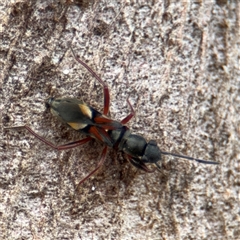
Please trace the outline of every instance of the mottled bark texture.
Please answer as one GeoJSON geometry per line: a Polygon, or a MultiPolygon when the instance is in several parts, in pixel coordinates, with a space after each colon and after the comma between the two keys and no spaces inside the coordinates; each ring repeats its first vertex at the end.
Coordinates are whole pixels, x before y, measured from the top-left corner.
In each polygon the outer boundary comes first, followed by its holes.
{"type": "Polygon", "coordinates": [[[239,173],[240,169],[239,136],[240,132],[239,13],[239,1],[175,1],[123,1],[19,0],[1,0],[0,23],[1,134],[0,147],[0,229],[1,239],[174,239],[239,239],[239,173]],[[95,141],[72,150],[58,152],[44,145],[24,130],[6,131],[3,127],[26,124],[56,144],[61,144],[85,137],[55,120],[45,108],[45,100],[51,96],[79,98],[100,111],[103,105],[102,88],[86,70],[75,61],[70,50],[70,45],[80,58],[88,63],[109,86],[111,93],[111,118],[121,120],[130,112],[126,100],[128,96],[136,111],[136,116],[128,125],[134,132],[145,136],[147,140],[155,139],[162,150],[220,162],[220,166],[200,164],[167,156],[162,158],[162,171],[148,174],[137,170],[126,161],[122,154],[110,150],[105,164],[97,174],[75,191],[77,183],[96,166],[103,146],[95,141]]]}

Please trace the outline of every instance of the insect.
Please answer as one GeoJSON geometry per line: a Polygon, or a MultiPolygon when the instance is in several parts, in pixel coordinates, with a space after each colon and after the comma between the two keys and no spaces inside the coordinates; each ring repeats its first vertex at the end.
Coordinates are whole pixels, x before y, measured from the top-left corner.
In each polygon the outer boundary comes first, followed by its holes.
{"type": "Polygon", "coordinates": [[[129,128],[125,125],[134,115],[134,111],[132,106],[128,99],[127,100],[132,112],[119,122],[111,119],[107,115],[109,111],[110,99],[109,91],[108,87],[100,77],[84,62],[77,57],[71,47],[71,50],[77,62],[87,69],[103,87],[104,97],[104,107],[103,114],[76,98],[57,98],[51,97],[46,102],[46,107],[49,108],[53,115],[55,116],[74,130],[85,133],[87,137],[78,141],[73,142],[58,146],[55,145],[39,135],[27,126],[7,127],[6,129],[24,128],[41,141],[54,149],[59,150],[71,149],[84,144],[88,142],[94,138],[105,144],[105,146],[102,151],[97,167],[92,171],[78,183],[78,186],[88,179],[91,176],[102,166],[106,158],[107,151],[109,147],[113,148],[124,153],[129,162],[137,168],[141,169],[147,172],[153,172],[154,170],[149,169],[146,164],[148,163],[155,164],[159,170],[161,166],[157,163],[161,160],[161,155],[171,155],[176,157],[194,161],[205,164],[218,164],[217,162],[204,160],[191,157],[168,152],[161,151],[157,144],[157,142],[153,140],[147,142],[144,137],[132,133],[129,128]]]}

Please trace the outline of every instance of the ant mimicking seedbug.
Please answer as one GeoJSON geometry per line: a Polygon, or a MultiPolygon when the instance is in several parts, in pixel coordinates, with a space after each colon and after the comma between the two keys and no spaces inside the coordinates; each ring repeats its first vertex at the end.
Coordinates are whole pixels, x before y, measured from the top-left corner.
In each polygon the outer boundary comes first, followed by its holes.
{"type": "Polygon", "coordinates": [[[103,87],[104,97],[104,109],[102,114],[93,108],[87,105],[81,100],[74,98],[50,98],[46,101],[46,105],[55,116],[72,128],[87,135],[87,137],[81,140],[58,146],[55,145],[39,135],[27,126],[8,127],[4,129],[24,128],[41,141],[54,149],[59,150],[71,149],[84,144],[95,138],[106,145],[103,150],[97,167],[78,183],[78,186],[91,176],[102,166],[105,161],[108,147],[114,148],[116,150],[123,152],[129,162],[137,168],[141,169],[147,172],[152,172],[156,169],[150,170],[145,163],[154,163],[159,170],[161,166],[157,163],[161,160],[161,155],[169,155],[206,164],[220,164],[217,162],[204,160],[182,155],[161,151],[156,142],[157,141],[151,140],[148,143],[141,135],[133,134],[125,124],[134,116],[134,111],[132,106],[128,99],[127,100],[132,112],[122,120],[120,122],[110,119],[107,115],[109,111],[110,98],[108,86],[104,82],[88,65],[77,57],[71,47],[71,50],[77,62],[87,69],[103,87]]]}

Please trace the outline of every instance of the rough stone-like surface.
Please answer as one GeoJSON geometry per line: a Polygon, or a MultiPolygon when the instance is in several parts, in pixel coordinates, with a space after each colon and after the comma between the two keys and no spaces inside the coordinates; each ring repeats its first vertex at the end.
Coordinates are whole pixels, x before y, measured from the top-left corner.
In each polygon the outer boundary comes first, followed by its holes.
{"type": "Polygon", "coordinates": [[[121,1],[21,0],[1,0],[0,7],[0,105],[1,109],[0,160],[0,239],[127,239],[166,239],[170,240],[183,239],[239,239],[240,234],[239,219],[240,124],[239,13],[239,5],[222,0],[193,2],[149,1],[121,1]],[[88,72],[74,60],[70,46],[79,57],[88,63],[109,86],[111,93],[111,118],[121,120],[130,112],[126,100],[128,96],[136,112],[136,116],[127,124],[134,132],[145,136],[147,140],[155,139],[163,150],[219,162],[220,166],[206,165],[166,156],[162,160],[162,172],[146,173],[137,170],[126,161],[121,154],[116,154],[110,148],[105,164],[97,174],[75,191],[77,183],[96,166],[103,146],[95,141],[72,150],[58,152],[44,145],[24,130],[7,131],[2,128],[26,124],[38,133],[57,144],[64,144],[84,137],[58,122],[45,108],[45,100],[51,96],[80,98],[101,112],[103,105],[102,88],[88,72]]]}

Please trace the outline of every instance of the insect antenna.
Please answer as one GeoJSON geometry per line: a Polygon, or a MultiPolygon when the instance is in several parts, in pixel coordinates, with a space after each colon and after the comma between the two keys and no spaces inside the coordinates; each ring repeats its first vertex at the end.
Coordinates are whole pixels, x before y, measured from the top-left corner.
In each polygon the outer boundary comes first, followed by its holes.
{"type": "MultiPolygon", "coordinates": [[[[168,152],[165,152],[161,151],[161,154],[165,155],[169,155],[174,156],[180,158],[186,159],[199,162],[199,163],[208,164],[216,164],[216,165],[220,163],[213,161],[208,161],[200,159],[187,156],[176,154],[168,152]]],[[[158,164],[157,166],[159,167],[158,164]]]]}

